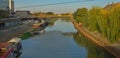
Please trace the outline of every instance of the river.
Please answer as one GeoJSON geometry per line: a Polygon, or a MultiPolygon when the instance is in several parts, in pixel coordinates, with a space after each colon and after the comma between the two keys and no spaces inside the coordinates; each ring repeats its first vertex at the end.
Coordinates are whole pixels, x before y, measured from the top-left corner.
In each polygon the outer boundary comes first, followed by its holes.
{"type": "Polygon", "coordinates": [[[108,54],[110,53],[106,53],[102,51],[102,50],[98,48],[88,40],[82,36],[82,35],[78,33],[76,29],[75,29],[73,25],[70,21],[67,21],[59,19],[57,20],[56,20],[52,26],[49,26],[45,28],[45,32],[37,35],[31,36],[30,38],[23,40],[22,39],[23,48],[23,52],[21,56],[19,57],[22,58],[114,58],[110,55],[108,54]]]}

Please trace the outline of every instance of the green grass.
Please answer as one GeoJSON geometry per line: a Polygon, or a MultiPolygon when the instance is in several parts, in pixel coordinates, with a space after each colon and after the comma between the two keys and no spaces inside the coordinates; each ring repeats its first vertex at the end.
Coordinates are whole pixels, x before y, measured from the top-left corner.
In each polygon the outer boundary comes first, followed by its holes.
{"type": "Polygon", "coordinates": [[[27,32],[23,34],[20,38],[22,38],[24,41],[24,39],[28,39],[31,35],[31,33],[29,32],[27,32]]]}

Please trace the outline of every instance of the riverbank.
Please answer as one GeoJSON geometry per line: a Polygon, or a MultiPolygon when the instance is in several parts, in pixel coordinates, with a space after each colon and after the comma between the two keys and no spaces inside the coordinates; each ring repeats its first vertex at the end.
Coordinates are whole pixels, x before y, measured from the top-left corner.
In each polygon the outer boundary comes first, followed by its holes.
{"type": "Polygon", "coordinates": [[[24,23],[21,25],[20,25],[6,29],[2,30],[0,30],[0,42],[6,42],[15,37],[23,37],[24,40],[24,37],[26,38],[30,36],[34,34],[36,32],[38,32],[46,27],[44,26],[47,26],[47,23],[43,20],[44,21],[40,22],[40,26],[39,24],[37,28],[35,28],[32,26],[36,23],[32,22],[28,23],[24,23]],[[30,33],[29,36],[27,34],[27,37],[26,37],[26,33],[30,33]],[[24,34],[25,34],[25,35],[24,35],[24,34]],[[31,34],[31,35],[30,35],[30,34],[31,34]]]}
{"type": "Polygon", "coordinates": [[[115,44],[114,46],[113,44],[110,44],[109,42],[106,42],[102,40],[97,38],[97,37],[95,37],[87,31],[77,23],[74,20],[71,20],[74,25],[74,26],[82,35],[89,39],[88,40],[92,41],[97,47],[100,47],[102,49],[108,52],[109,53],[114,56],[115,58],[120,58],[120,45],[119,44],[118,45],[115,44]],[[116,46],[115,45],[116,45],[116,46]]]}

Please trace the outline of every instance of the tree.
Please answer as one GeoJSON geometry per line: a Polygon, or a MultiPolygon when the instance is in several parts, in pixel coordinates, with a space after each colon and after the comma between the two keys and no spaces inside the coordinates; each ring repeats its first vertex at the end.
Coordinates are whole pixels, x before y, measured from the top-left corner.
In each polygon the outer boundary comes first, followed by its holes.
{"type": "Polygon", "coordinates": [[[99,16],[97,17],[98,27],[99,27],[98,30],[102,35],[104,37],[108,36],[107,35],[107,30],[109,29],[108,26],[108,11],[104,9],[101,9],[100,12],[99,16]]]}
{"type": "Polygon", "coordinates": [[[52,12],[46,12],[47,15],[54,15],[54,13],[52,12]]]}
{"type": "Polygon", "coordinates": [[[89,24],[88,28],[92,31],[97,31],[99,28],[97,20],[99,15],[100,15],[100,10],[102,9],[98,7],[94,7],[88,11],[88,24],[89,24]]]}
{"type": "Polygon", "coordinates": [[[74,18],[77,23],[80,22],[81,22],[83,26],[87,27],[88,30],[89,28],[89,30],[94,32],[95,31],[99,32],[102,36],[107,38],[110,42],[114,42],[118,40],[120,37],[120,5],[119,4],[114,6],[110,9],[109,10],[104,8],[105,9],[98,7],[94,7],[89,10],[89,11],[85,8],[80,8],[76,10],[78,11],[74,12],[74,18]]]}
{"type": "Polygon", "coordinates": [[[113,42],[119,39],[120,37],[120,5],[115,5],[117,6],[114,6],[111,10],[109,14],[109,26],[108,24],[109,28],[109,32],[108,34],[109,36],[109,40],[111,40],[113,42]]]}
{"type": "Polygon", "coordinates": [[[87,13],[88,9],[86,8],[79,8],[79,10],[78,8],[76,12],[74,12],[74,20],[75,18],[76,22],[80,22],[83,23],[84,26],[87,26],[87,19],[88,11],[87,13]]]}

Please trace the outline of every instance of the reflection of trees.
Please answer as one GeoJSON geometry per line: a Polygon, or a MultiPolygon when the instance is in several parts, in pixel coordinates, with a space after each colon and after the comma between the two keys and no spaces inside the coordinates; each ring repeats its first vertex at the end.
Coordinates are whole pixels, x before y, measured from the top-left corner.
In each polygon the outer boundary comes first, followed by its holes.
{"type": "Polygon", "coordinates": [[[74,39],[78,45],[82,46],[86,48],[87,48],[88,52],[88,58],[113,58],[113,56],[105,54],[104,52],[99,49],[100,48],[95,47],[95,45],[94,45],[88,40],[81,36],[79,35],[81,34],[78,33],[74,34],[74,39]]]}
{"type": "Polygon", "coordinates": [[[53,26],[55,22],[57,19],[55,18],[51,18],[53,19],[49,19],[48,24],[49,22],[49,26],[53,26]]]}
{"type": "Polygon", "coordinates": [[[70,22],[70,17],[66,18],[62,18],[63,21],[70,22]]]}
{"type": "Polygon", "coordinates": [[[49,24],[49,26],[53,26],[56,21],[60,19],[63,21],[61,22],[70,22],[70,18],[49,18],[48,22],[49,24]]]}
{"type": "Polygon", "coordinates": [[[62,35],[67,36],[72,36],[76,33],[72,32],[63,32],[62,35]]]}

